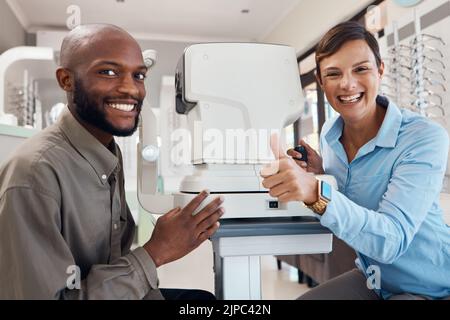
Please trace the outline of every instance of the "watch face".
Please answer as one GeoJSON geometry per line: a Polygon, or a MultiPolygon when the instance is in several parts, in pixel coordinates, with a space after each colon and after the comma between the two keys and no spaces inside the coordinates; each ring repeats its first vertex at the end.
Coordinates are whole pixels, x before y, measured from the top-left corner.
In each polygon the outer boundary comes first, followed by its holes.
{"type": "Polygon", "coordinates": [[[330,185],[324,181],[321,181],[321,196],[326,199],[326,200],[331,201],[331,195],[332,189],[330,185]]]}

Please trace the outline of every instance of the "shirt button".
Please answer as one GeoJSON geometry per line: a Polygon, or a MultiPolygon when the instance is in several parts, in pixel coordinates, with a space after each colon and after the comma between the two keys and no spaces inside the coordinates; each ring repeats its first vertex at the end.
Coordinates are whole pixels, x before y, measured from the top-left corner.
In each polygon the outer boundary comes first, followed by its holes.
{"type": "Polygon", "coordinates": [[[107,178],[107,177],[104,173],[102,176],[103,181],[104,180],[108,179],[107,178]]]}
{"type": "Polygon", "coordinates": [[[117,231],[118,226],[117,223],[114,223],[113,227],[115,231],[116,229],[117,231]]]}

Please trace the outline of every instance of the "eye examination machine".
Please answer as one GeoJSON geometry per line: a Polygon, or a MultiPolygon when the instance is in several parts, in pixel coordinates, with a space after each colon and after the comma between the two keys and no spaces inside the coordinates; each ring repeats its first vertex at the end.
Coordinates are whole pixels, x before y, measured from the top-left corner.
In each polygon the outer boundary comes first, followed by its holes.
{"type": "MultiPolygon", "coordinates": [[[[215,288],[217,297],[221,299],[261,299],[259,255],[325,253],[332,249],[332,234],[313,217],[313,213],[301,203],[292,202],[282,203],[271,197],[266,189],[262,186],[260,172],[264,165],[272,163],[275,158],[270,148],[270,139],[275,132],[283,142],[284,128],[298,119],[303,111],[304,102],[295,51],[289,46],[249,43],[209,43],[192,45],[186,49],[177,66],[174,81],[165,96],[161,94],[161,108],[143,110],[138,151],[138,199],[143,208],[152,213],[162,214],[177,206],[183,207],[201,191],[205,189],[209,190],[212,197],[223,195],[225,212],[219,229],[212,238],[214,254],[215,288]]],[[[330,176],[319,177],[335,185],[334,178],[330,176]]]]}

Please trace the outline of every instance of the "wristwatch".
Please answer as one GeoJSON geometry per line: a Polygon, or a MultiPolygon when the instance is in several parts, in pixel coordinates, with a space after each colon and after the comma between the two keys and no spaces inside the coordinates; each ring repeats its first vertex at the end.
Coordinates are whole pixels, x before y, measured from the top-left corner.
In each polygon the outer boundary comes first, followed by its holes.
{"type": "Polygon", "coordinates": [[[332,189],[330,185],[326,182],[321,180],[317,180],[318,186],[318,200],[315,202],[311,204],[306,204],[307,207],[316,213],[322,215],[325,211],[327,207],[327,205],[331,200],[331,195],[332,189]]]}

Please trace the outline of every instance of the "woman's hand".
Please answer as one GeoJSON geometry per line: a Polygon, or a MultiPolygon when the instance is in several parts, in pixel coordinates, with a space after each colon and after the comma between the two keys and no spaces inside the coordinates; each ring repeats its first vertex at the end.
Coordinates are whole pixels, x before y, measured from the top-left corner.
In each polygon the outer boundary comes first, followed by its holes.
{"type": "MultiPolygon", "coordinates": [[[[309,172],[316,174],[324,174],[322,163],[322,159],[318,153],[309,145],[302,139],[299,142],[300,145],[305,147],[307,154],[307,162],[300,160],[293,159],[299,166],[309,172]]],[[[293,149],[289,149],[286,154],[296,158],[301,158],[301,154],[293,149]]]]}
{"type": "Polygon", "coordinates": [[[273,135],[271,138],[271,147],[276,159],[276,160],[262,169],[260,174],[263,178],[262,185],[269,190],[269,194],[273,197],[277,197],[280,202],[297,201],[302,201],[306,203],[313,203],[317,201],[318,193],[317,186],[318,188],[317,180],[313,175],[302,168],[291,158],[287,156],[283,149],[279,147],[278,135],[273,135]]]}

